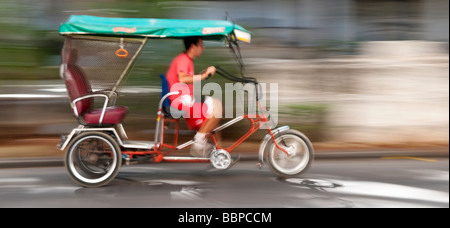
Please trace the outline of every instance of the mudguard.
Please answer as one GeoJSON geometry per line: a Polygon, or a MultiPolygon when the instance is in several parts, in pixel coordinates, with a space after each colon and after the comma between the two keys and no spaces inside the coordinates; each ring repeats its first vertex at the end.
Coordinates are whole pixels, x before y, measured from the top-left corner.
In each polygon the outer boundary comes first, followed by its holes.
{"type": "MultiPolygon", "coordinates": [[[[259,150],[259,154],[258,159],[259,161],[258,166],[261,168],[264,162],[264,152],[267,145],[270,140],[272,140],[271,136],[270,134],[266,134],[261,143],[259,150]]],[[[275,136],[282,132],[290,129],[290,127],[286,125],[272,130],[273,135],[275,136]]]]}
{"type": "MultiPolygon", "coordinates": [[[[115,135],[116,138],[119,144],[119,145],[123,146],[123,142],[122,142],[121,138],[115,128],[86,128],[82,125],[79,125],[77,128],[73,129],[69,135],[65,135],[61,137],[61,140],[57,147],[60,150],[64,150],[66,147],[75,136],[81,133],[91,131],[110,132],[115,135]]],[[[120,132],[122,135],[125,134],[122,127],[120,125],[120,132]]]]}

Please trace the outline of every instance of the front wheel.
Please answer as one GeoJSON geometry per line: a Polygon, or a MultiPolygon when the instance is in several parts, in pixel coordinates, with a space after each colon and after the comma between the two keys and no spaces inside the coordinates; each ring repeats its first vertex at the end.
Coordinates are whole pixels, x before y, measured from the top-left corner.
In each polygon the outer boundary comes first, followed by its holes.
{"type": "Polygon", "coordinates": [[[301,174],[308,169],[312,162],[314,155],[314,153],[312,145],[308,138],[300,132],[293,130],[287,130],[282,132],[275,136],[275,140],[279,146],[289,153],[287,154],[283,151],[279,149],[273,141],[266,147],[266,151],[265,155],[268,162],[268,165],[273,172],[277,175],[281,177],[293,177],[301,174]]]}
{"type": "Polygon", "coordinates": [[[65,165],[72,179],[76,182],[85,187],[97,187],[105,185],[115,178],[121,166],[122,161],[120,148],[114,138],[107,134],[100,132],[90,132],[81,134],[75,138],[73,140],[66,153],[65,160],[65,165]]]}

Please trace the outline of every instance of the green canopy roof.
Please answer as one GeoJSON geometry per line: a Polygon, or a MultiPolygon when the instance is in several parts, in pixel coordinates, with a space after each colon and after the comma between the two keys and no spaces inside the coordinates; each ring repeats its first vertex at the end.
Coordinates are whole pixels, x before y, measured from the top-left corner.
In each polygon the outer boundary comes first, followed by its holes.
{"type": "Polygon", "coordinates": [[[237,39],[249,43],[251,39],[250,32],[240,26],[229,21],[221,20],[194,20],[172,19],[135,18],[120,18],[100,17],[84,15],[72,15],[67,21],[60,26],[59,33],[63,35],[80,34],[102,35],[115,36],[138,36],[160,38],[179,38],[189,36],[201,36],[206,39],[219,40],[228,35],[234,33],[237,39]]]}

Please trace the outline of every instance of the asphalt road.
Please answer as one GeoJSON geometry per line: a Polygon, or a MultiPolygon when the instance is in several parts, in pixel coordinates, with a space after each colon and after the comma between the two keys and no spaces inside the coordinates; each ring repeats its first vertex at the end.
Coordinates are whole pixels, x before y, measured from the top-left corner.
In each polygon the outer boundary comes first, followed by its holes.
{"type": "MultiPolygon", "coordinates": [[[[153,164],[124,166],[116,179],[107,186],[99,188],[82,188],[70,179],[63,165],[63,157],[33,157],[0,159],[0,208],[45,207],[140,207],[151,208],[174,207],[180,208],[195,207],[220,208],[224,207],[279,208],[305,208],[412,207],[449,207],[448,172],[448,148],[436,151],[422,149],[418,150],[338,151],[327,153],[323,151],[316,151],[316,158],[310,170],[301,177],[288,179],[279,179],[265,166],[261,170],[256,167],[255,157],[245,157],[231,169],[224,172],[210,172],[207,164],[153,164]]],[[[0,123],[15,126],[2,133],[9,137],[16,134],[30,133],[54,135],[67,132],[74,120],[70,113],[64,87],[59,81],[57,86],[40,85],[26,86],[2,86],[0,115],[2,119],[0,123]],[[29,127],[36,124],[38,118],[40,124],[31,133],[29,127]]],[[[155,93],[155,88],[150,88],[133,92],[155,93]]]]}
{"type": "Polygon", "coordinates": [[[208,164],[142,164],[122,167],[117,177],[109,185],[99,188],[83,188],[72,181],[64,167],[5,168],[0,170],[0,207],[5,208],[118,208],[140,207],[151,208],[358,208],[449,208],[449,162],[448,157],[425,158],[415,157],[379,157],[381,158],[317,159],[305,174],[297,178],[279,179],[265,166],[261,169],[256,168],[255,161],[245,159],[226,171],[211,171],[208,164]]]}

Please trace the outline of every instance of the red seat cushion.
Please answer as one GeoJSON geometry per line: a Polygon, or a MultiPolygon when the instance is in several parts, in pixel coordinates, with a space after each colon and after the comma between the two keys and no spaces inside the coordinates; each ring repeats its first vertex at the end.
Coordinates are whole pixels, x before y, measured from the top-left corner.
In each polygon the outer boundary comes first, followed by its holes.
{"type": "MultiPolygon", "coordinates": [[[[124,106],[113,106],[111,107],[107,107],[105,113],[102,124],[118,124],[122,122],[128,111],[128,108],[124,106]]],[[[88,124],[99,124],[99,120],[102,112],[102,109],[95,109],[93,110],[88,112],[84,114],[84,119],[87,125],[88,124]]]]}

